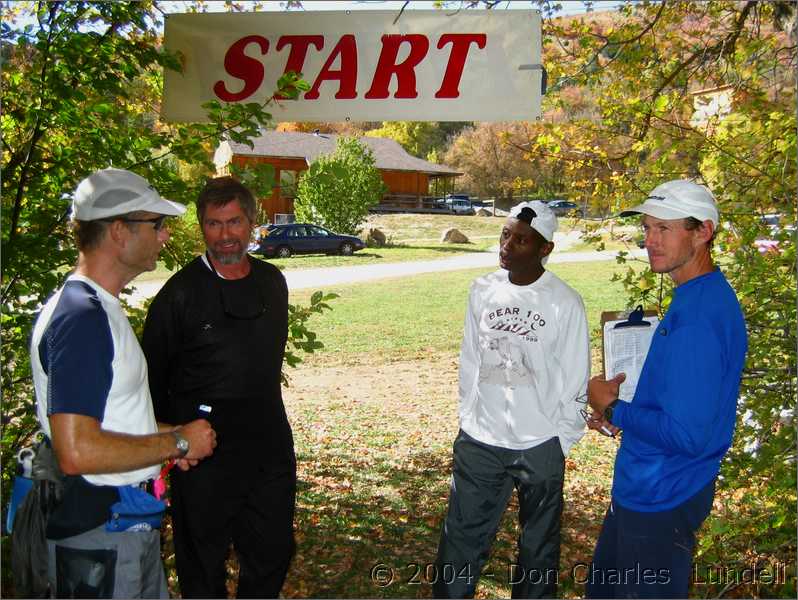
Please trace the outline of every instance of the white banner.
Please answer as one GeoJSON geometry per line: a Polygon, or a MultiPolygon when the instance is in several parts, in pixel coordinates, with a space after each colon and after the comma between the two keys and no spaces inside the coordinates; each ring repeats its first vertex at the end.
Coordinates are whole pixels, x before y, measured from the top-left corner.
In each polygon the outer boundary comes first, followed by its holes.
{"type": "Polygon", "coordinates": [[[409,11],[296,12],[188,14],[171,14],[165,21],[165,45],[168,50],[179,53],[185,72],[166,70],[162,116],[169,121],[197,122],[207,120],[201,104],[213,99],[225,102],[266,102],[275,92],[278,79],[287,71],[301,72],[312,88],[296,100],[274,99],[267,108],[277,122],[396,121],[488,121],[533,120],[540,117],[541,87],[541,26],[539,10],[460,10],[453,13],[444,10],[409,11]]]}

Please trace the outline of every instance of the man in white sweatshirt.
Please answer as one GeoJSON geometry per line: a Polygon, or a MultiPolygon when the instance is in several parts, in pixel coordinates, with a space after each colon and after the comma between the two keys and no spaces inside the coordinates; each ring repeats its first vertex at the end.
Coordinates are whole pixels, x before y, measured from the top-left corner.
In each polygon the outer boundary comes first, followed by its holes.
{"type": "Polygon", "coordinates": [[[511,584],[513,598],[556,597],[560,547],[560,530],[565,456],[583,434],[585,423],[578,410],[584,405],[590,363],[588,330],[584,304],[579,294],[543,266],[554,247],[552,241],[558,219],[543,202],[535,201],[515,205],[502,230],[500,241],[500,270],[474,280],[470,291],[459,368],[460,431],[453,445],[454,467],[447,515],[443,526],[437,558],[438,577],[433,590],[436,597],[462,598],[473,597],[480,575],[511,584]],[[515,486],[520,504],[518,558],[500,572],[482,573],[495,533],[515,486]]]}

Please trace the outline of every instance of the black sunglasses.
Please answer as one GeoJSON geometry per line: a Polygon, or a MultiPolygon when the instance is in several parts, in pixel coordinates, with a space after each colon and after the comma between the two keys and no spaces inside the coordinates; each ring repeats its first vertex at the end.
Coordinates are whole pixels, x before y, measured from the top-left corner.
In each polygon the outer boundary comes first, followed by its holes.
{"type": "Polygon", "coordinates": [[[116,218],[100,219],[101,221],[108,222],[121,221],[127,223],[148,223],[153,224],[155,231],[160,231],[163,227],[168,216],[169,215],[161,215],[155,218],[145,219],[126,218],[120,217],[116,218]]]}

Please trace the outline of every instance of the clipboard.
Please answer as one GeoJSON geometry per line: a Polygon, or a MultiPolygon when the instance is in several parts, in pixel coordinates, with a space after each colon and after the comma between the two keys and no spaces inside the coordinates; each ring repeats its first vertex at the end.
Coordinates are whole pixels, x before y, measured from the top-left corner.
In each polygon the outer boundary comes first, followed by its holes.
{"type": "Polygon", "coordinates": [[[621,387],[619,394],[620,399],[630,402],[634,395],[642,368],[655,331],[659,323],[658,313],[654,310],[643,310],[642,305],[638,305],[633,311],[602,312],[601,317],[602,345],[602,364],[605,379],[613,378],[618,372],[625,372],[627,377],[621,387]]]}

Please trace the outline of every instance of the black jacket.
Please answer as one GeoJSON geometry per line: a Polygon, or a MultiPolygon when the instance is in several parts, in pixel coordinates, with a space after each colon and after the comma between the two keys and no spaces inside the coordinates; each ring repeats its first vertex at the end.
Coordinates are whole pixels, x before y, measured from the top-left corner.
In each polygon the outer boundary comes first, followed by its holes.
{"type": "Polygon", "coordinates": [[[281,372],[288,329],[288,291],[284,276],[273,265],[250,257],[252,270],[247,277],[235,280],[222,279],[212,272],[199,257],[173,276],[154,298],[147,315],[142,344],[148,365],[150,387],[157,420],[168,423],[183,424],[200,417],[208,418],[217,433],[218,446],[212,458],[250,462],[258,457],[267,462],[293,459],[293,442],[281,395],[281,372]]]}

